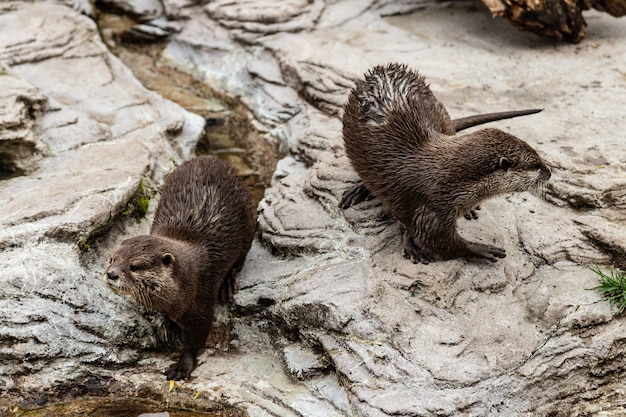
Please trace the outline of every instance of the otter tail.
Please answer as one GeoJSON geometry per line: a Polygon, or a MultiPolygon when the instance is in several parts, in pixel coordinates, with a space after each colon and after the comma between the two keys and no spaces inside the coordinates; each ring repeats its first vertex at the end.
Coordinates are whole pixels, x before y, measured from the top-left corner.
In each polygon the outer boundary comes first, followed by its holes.
{"type": "Polygon", "coordinates": [[[527,110],[521,110],[501,112],[492,113],[476,115],[452,120],[452,122],[456,132],[478,125],[500,120],[533,114],[540,112],[544,109],[529,109],[527,110]]]}

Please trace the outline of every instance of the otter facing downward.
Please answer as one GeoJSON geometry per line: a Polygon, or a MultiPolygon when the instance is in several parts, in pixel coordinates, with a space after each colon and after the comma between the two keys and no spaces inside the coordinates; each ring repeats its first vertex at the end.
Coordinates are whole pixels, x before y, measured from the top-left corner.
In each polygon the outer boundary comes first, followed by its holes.
{"type": "Polygon", "coordinates": [[[474,123],[469,119],[451,120],[444,107],[434,96],[421,75],[399,63],[376,67],[367,73],[364,80],[357,81],[344,108],[343,123],[343,138],[348,157],[363,183],[345,193],[340,205],[343,209],[372,196],[378,197],[401,223],[404,255],[414,262],[428,263],[435,260],[446,260],[460,257],[483,258],[495,261],[506,256],[504,249],[485,244],[467,241],[456,232],[456,220],[474,209],[482,200],[504,193],[523,191],[539,191],[552,174],[536,152],[525,142],[498,129],[486,129],[462,135],[455,135],[456,131],[488,121],[537,112],[533,111],[502,113],[502,117],[491,115],[474,123]]]}
{"type": "Polygon", "coordinates": [[[167,379],[187,379],[194,368],[197,354],[204,345],[213,321],[215,303],[219,295],[222,302],[231,301],[235,286],[235,274],[242,268],[255,232],[255,221],[252,210],[250,195],[230,165],[214,157],[197,157],[181,165],[167,176],[151,229],[150,234],[125,239],[112,255],[106,274],[106,282],[113,291],[122,294],[130,294],[140,303],[166,314],[181,327],[183,350],[179,360],[167,370],[167,379]]]}

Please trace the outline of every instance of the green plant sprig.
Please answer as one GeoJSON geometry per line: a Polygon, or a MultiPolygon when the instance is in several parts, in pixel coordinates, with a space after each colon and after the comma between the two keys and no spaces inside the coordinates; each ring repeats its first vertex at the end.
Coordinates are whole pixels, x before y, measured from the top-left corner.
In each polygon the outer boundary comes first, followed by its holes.
{"type": "Polygon", "coordinates": [[[605,273],[596,265],[593,267],[589,267],[593,272],[599,275],[600,279],[600,284],[592,289],[597,291],[603,295],[602,301],[608,301],[612,311],[616,306],[618,315],[626,311],[626,274],[618,269],[616,268],[611,268],[609,276],[605,273]]]}

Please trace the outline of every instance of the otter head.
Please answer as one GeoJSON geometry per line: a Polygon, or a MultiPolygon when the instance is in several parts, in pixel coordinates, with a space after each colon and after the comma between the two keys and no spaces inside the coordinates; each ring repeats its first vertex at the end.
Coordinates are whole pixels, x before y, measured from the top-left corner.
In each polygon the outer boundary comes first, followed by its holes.
{"type": "Polygon", "coordinates": [[[533,148],[525,142],[507,133],[497,129],[484,129],[473,134],[477,139],[470,144],[474,150],[469,152],[479,154],[481,159],[480,170],[486,185],[485,192],[489,197],[504,193],[528,191],[538,196],[542,196],[545,184],[551,176],[551,171],[533,148]]]}
{"type": "Polygon", "coordinates": [[[146,235],[125,239],[111,256],[109,264],[105,272],[105,280],[108,286],[115,292],[119,294],[129,294],[138,302],[150,308],[168,313],[169,301],[176,292],[177,286],[174,273],[176,259],[171,252],[171,246],[167,240],[154,236],[146,235]]]}

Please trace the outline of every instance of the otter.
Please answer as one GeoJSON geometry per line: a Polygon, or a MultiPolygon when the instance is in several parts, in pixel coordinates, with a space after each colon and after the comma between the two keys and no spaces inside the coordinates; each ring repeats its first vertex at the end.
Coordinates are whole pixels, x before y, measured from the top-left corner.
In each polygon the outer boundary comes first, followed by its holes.
{"type": "Polygon", "coordinates": [[[106,284],[117,294],[130,294],[137,302],[165,314],[180,327],[183,347],[179,360],[166,371],[167,380],[188,379],[196,364],[197,354],[204,345],[212,326],[215,304],[218,298],[225,303],[231,301],[236,288],[235,276],[243,266],[255,233],[256,223],[248,190],[230,165],[214,157],[204,156],[190,159],[167,175],[149,235],[126,238],[113,253],[105,273],[106,284]]]}
{"type": "Polygon", "coordinates": [[[538,194],[551,175],[550,170],[531,146],[512,135],[497,129],[489,128],[467,134],[457,135],[457,131],[488,121],[534,113],[540,110],[498,113],[452,121],[444,107],[432,93],[423,76],[402,64],[392,63],[383,66],[376,66],[356,82],[344,107],[343,124],[343,136],[346,153],[363,184],[345,192],[339,206],[346,208],[363,200],[378,197],[401,224],[404,256],[415,263],[454,259],[458,257],[487,259],[493,262],[506,256],[505,250],[495,246],[467,241],[459,235],[456,229],[456,221],[461,216],[476,218],[474,209],[483,200],[503,193],[529,191],[538,194]]]}

